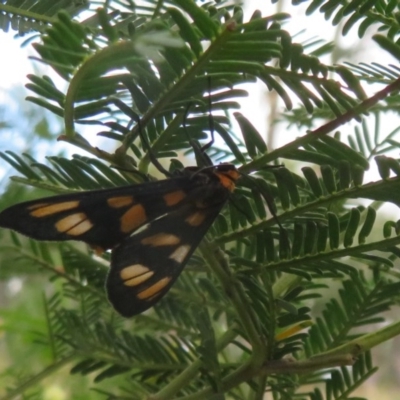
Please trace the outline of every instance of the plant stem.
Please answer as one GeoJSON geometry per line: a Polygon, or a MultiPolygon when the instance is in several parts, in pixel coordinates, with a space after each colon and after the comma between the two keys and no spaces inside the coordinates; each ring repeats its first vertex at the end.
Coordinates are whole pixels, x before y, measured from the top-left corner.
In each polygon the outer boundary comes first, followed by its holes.
{"type": "Polygon", "coordinates": [[[248,173],[259,170],[271,161],[275,160],[280,157],[284,157],[286,153],[287,153],[313,141],[316,137],[325,135],[364,113],[373,106],[393,92],[400,90],[400,78],[399,78],[374,95],[355,106],[340,116],[320,127],[293,141],[254,160],[240,168],[240,171],[244,173],[248,173]]]}
{"type": "Polygon", "coordinates": [[[363,335],[340,346],[323,353],[322,353],[316,357],[324,357],[333,355],[348,354],[352,354],[355,356],[368,350],[399,335],[400,333],[400,320],[388,326],[371,333],[363,335]]]}
{"type": "MultiPolygon", "coordinates": [[[[202,358],[198,358],[172,381],[157,393],[148,397],[147,400],[168,400],[172,398],[178,391],[187,385],[189,381],[193,379],[197,374],[199,370],[203,363],[202,358]]],[[[234,325],[227,331],[217,340],[216,347],[218,351],[222,351],[237,335],[236,330],[237,327],[234,325]]]]}
{"type": "MultiPolygon", "coordinates": [[[[400,204],[400,198],[393,196],[383,196],[379,194],[389,190],[395,193],[400,192],[400,181],[398,176],[369,183],[360,186],[356,186],[349,189],[341,190],[331,194],[318,198],[303,205],[296,207],[277,216],[282,224],[286,220],[293,220],[296,216],[301,215],[319,208],[329,206],[331,203],[346,200],[350,198],[365,198],[382,201],[392,201],[393,203],[400,204]]],[[[216,243],[221,244],[237,240],[269,228],[277,223],[273,217],[269,219],[257,222],[246,228],[219,236],[215,240],[216,243]]]]}
{"type": "Polygon", "coordinates": [[[261,337],[256,327],[256,323],[253,315],[252,310],[242,286],[235,278],[232,274],[223,253],[218,247],[213,244],[203,241],[199,248],[205,261],[209,265],[210,269],[219,279],[226,293],[231,300],[240,320],[242,329],[246,332],[246,338],[250,343],[252,347],[252,357],[255,364],[261,365],[266,354],[266,350],[265,339],[261,337]]]}

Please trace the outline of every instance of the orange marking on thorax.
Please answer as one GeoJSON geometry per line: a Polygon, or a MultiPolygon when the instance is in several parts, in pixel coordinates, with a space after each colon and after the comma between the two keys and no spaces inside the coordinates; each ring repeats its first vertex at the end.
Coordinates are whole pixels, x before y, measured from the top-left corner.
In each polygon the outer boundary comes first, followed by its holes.
{"type": "Polygon", "coordinates": [[[239,174],[236,170],[229,170],[231,171],[221,172],[217,172],[215,173],[218,177],[221,183],[225,188],[231,192],[235,189],[235,184],[240,175],[239,174]]]}

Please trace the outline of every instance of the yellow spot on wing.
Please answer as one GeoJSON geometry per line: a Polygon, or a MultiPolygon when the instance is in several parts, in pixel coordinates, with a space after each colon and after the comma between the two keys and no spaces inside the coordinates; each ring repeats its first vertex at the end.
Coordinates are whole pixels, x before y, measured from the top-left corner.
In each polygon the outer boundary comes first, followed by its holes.
{"type": "Polygon", "coordinates": [[[117,196],[119,197],[114,197],[107,199],[107,202],[110,207],[115,208],[119,208],[131,205],[133,202],[133,196],[117,196]]]}
{"type": "Polygon", "coordinates": [[[168,206],[172,206],[177,204],[183,200],[186,196],[185,192],[182,191],[182,190],[178,190],[167,194],[163,196],[165,203],[168,206]]]}
{"type": "Polygon", "coordinates": [[[145,223],[147,219],[146,213],[144,207],[140,204],[136,204],[130,208],[125,212],[121,218],[121,232],[128,233],[133,231],[145,223]]]}
{"type": "Polygon", "coordinates": [[[154,275],[154,272],[148,268],[140,264],[135,264],[127,267],[120,271],[120,275],[121,279],[125,281],[123,285],[130,286],[136,286],[144,282],[154,275]]]}
{"type": "Polygon", "coordinates": [[[166,246],[175,245],[180,243],[180,238],[174,235],[170,234],[163,233],[159,233],[152,236],[147,237],[141,240],[141,244],[155,246],[153,247],[162,246],[166,246]]]}
{"type": "Polygon", "coordinates": [[[148,300],[152,297],[158,294],[164,287],[168,285],[172,278],[170,277],[164,277],[154,284],[146,289],[142,291],[137,294],[137,298],[141,300],[148,300]]]}
{"type": "Polygon", "coordinates": [[[33,210],[44,207],[49,205],[49,203],[36,203],[27,207],[28,210],[33,210]]]}
{"type": "Polygon", "coordinates": [[[66,232],[70,235],[77,236],[81,235],[89,230],[93,227],[93,225],[90,220],[86,219],[87,220],[83,221],[71,229],[66,232]]]}
{"type": "Polygon", "coordinates": [[[75,200],[76,201],[69,201],[58,203],[51,204],[47,203],[43,203],[35,205],[29,207],[29,209],[34,209],[30,213],[31,216],[38,217],[42,217],[55,214],[60,212],[65,211],[79,207],[79,201],[75,200]]]}
{"type": "Polygon", "coordinates": [[[151,270],[147,267],[141,264],[135,264],[127,267],[121,270],[120,275],[121,279],[125,280],[133,278],[143,274],[150,271],[151,270]]]}
{"type": "Polygon", "coordinates": [[[133,278],[126,281],[123,283],[127,286],[136,286],[144,282],[154,275],[154,271],[150,271],[136,278],[133,278]]]}
{"type": "Polygon", "coordinates": [[[198,226],[202,224],[206,216],[204,212],[198,211],[197,211],[192,214],[188,216],[185,220],[189,225],[194,226],[198,226]]]}
{"type": "Polygon", "coordinates": [[[146,281],[154,275],[153,271],[141,264],[133,264],[128,267],[124,268],[119,274],[122,280],[125,280],[124,285],[129,286],[136,286],[146,281]]]}
{"type": "Polygon", "coordinates": [[[84,233],[94,226],[84,213],[76,213],[68,216],[57,221],[55,225],[56,229],[60,232],[65,233],[76,236],[80,235],[84,233]]]}
{"type": "Polygon", "coordinates": [[[189,245],[181,245],[183,246],[179,246],[169,257],[169,259],[175,260],[176,262],[181,263],[184,261],[191,248],[191,246],[189,245]]]}

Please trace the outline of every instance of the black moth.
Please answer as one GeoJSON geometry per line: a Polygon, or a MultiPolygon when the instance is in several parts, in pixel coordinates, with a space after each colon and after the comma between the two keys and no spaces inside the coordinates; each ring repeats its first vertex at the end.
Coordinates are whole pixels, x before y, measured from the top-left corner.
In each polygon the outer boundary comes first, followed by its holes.
{"type": "Polygon", "coordinates": [[[239,176],[237,169],[231,164],[221,164],[217,166],[204,168],[190,167],[184,169],[169,179],[122,187],[55,196],[17,204],[0,212],[0,226],[11,229],[38,240],[54,241],[73,240],[83,241],[98,250],[112,249],[111,265],[106,284],[108,298],[114,307],[122,316],[129,317],[140,313],[151,307],[163,297],[176,280],[185,265],[228,199],[239,176]]]}

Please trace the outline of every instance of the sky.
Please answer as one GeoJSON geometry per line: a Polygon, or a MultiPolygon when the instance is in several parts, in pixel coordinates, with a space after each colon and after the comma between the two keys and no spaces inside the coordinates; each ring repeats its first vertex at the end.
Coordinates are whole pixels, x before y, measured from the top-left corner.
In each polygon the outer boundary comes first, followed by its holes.
{"type": "Polygon", "coordinates": [[[11,32],[5,33],[0,30],[0,46],[3,54],[7,55],[0,65],[0,90],[3,91],[8,89],[25,81],[26,75],[32,71],[30,63],[26,58],[26,49],[21,49],[17,43],[22,41],[13,38],[13,34],[11,32]]]}

